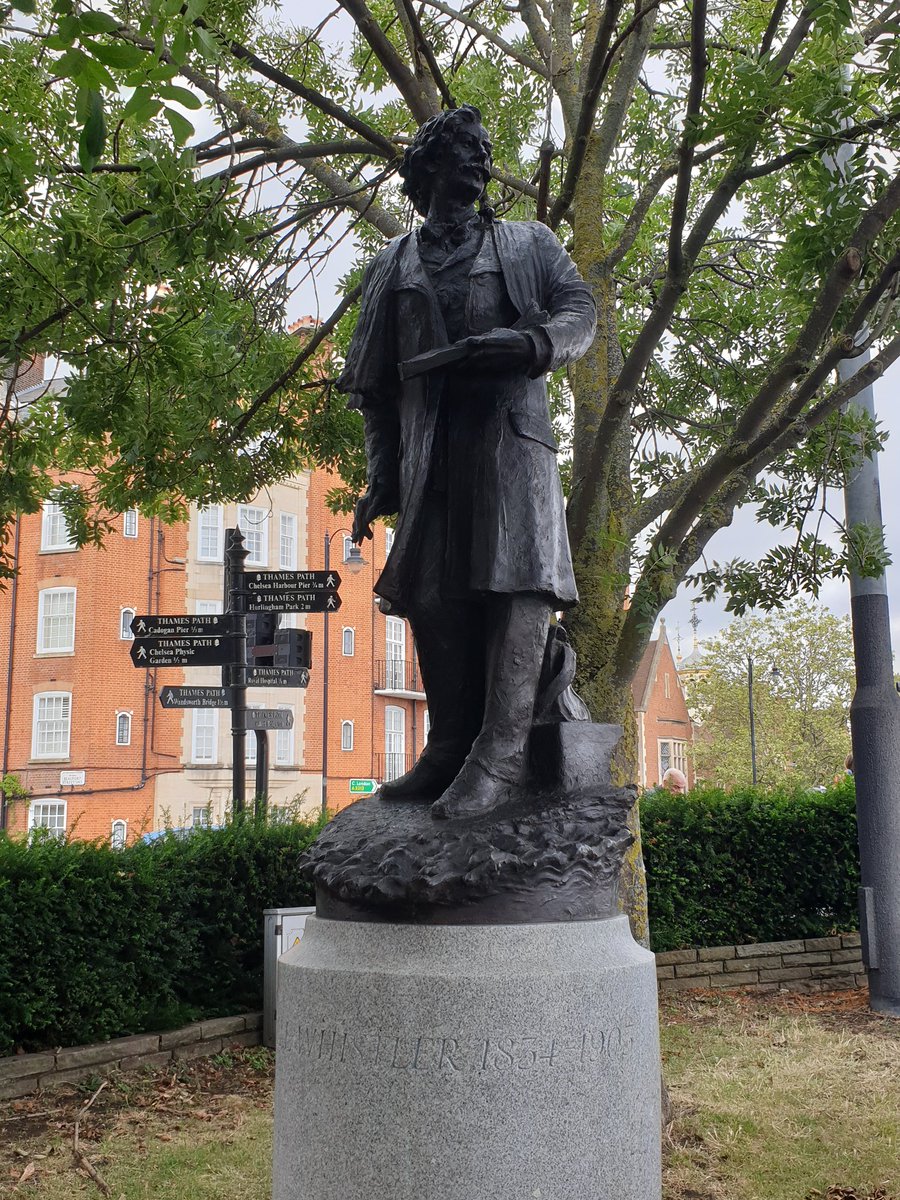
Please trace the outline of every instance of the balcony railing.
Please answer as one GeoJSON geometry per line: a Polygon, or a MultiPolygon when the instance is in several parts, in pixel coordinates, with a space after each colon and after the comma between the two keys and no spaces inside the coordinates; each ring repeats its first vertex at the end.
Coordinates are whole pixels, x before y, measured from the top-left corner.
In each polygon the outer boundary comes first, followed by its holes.
{"type": "Polygon", "coordinates": [[[386,753],[376,753],[375,758],[375,770],[376,778],[383,782],[394,780],[413,768],[414,762],[413,754],[404,752],[388,752],[386,753]]]}
{"type": "Polygon", "coordinates": [[[374,687],[376,691],[423,694],[424,688],[415,660],[395,659],[375,660],[374,687]]]}

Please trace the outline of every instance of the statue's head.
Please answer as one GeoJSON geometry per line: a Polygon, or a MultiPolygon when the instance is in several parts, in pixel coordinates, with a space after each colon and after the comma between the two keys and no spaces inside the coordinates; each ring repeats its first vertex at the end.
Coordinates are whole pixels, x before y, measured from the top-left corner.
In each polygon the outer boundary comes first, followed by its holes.
{"type": "Polygon", "coordinates": [[[403,181],[403,191],[420,214],[427,215],[434,192],[443,188],[457,199],[475,203],[483,198],[490,177],[491,157],[491,142],[482,124],[480,111],[469,104],[458,108],[444,111],[431,118],[420,127],[414,140],[405,151],[399,173],[403,181]]]}

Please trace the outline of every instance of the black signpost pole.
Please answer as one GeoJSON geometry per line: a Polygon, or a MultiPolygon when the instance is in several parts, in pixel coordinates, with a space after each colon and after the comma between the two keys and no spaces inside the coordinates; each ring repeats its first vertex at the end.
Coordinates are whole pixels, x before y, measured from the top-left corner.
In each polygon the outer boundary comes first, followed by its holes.
{"type": "Polygon", "coordinates": [[[244,812],[246,800],[246,770],[245,761],[247,669],[246,597],[243,589],[244,563],[248,555],[240,529],[228,529],[227,534],[225,558],[229,585],[229,608],[234,626],[234,659],[229,671],[230,677],[233,755],[233,790],[232,811],[235,816],[244,812]]]}
{"type": "Polygon", "coordinates": [[[269,774],[269,747],[267,729],[255,729],[257,749],[255,791],[255,812],[257,817],[265,816],[268,798],[269,774]]]}

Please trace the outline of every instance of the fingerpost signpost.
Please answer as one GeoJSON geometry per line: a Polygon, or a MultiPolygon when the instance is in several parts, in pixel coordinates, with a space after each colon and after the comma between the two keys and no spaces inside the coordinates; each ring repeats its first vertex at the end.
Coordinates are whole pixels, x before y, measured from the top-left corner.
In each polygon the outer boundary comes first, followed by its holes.
{"type": "Polygon", "coordinates": [[[160,704],[167,709],[230,708],[232,728],[232,812],[242,813],[246,804],[245,748],[248,729],[253,731],[257,740],[256,799],[258,810],[264,811],[268,789],[268,730],[285,730],[293,728],[293,714],[287,709],[247,708],[247,686],[282,687],[308,687],[311,665],[311,634],[305,630],[277,630],[278,614],[336,611],[340,606],[340,575],[331,571],[245,571],[247,551],[239,528],[225,530],[225,612],[221,614],[136,615],[130,624],[134,639],[129,654],[136,668],[222,666],[222,686],[164,686],[159,693],[160,704]],[[253,624],[252,647],[248,645],[248,615],[253,624]]]}

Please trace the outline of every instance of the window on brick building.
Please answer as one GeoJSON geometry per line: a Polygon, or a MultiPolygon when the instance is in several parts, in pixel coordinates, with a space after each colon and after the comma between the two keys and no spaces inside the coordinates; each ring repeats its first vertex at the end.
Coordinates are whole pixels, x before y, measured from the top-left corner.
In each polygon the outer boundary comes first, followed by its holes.
{"type": "Polygon", "coordinates": [[[394,529],[390,527],[385,527],[385,554],[387,555],[391,552],[394,542],[394,537],[395,533],[394,529]]]}
{"type": "Polygon", "coordinates": [[[224,538],[223,513],[221,505],[209,505],[199,509],[197,515],[198,543],[197,557],[199,561],[221,562],[223,558],[223,542],[224,538]]]}
{"type": "Polygon", "coordinates": [[[208,615],[221,614],[223,610],[223,601],[215,599],[196,600],[196,614],[208,615]]]}
{"type": "Polygon", "coordinates": [[[195,763],[214,763],[217,759],[218,711],[214,709],[197,709],[192,712],[192,734],[191,761],[195,763]]]}
{"type": "Polygon", "coordinates": [[[131,628],[131,624],[134,619],[136,614],[134,608],[122,608],[120,612],[120,630],[119,635],[121,640],[134,640],[134,635],[131,628]]]}
{"type": "Polygon", "coordinates": [[[245,540],[245,546],[248,552],[246,566],[257,567],[266,566],[268,562],[268,536],[270,512],[260,507],[242,505],[238,507],[238,525],[245,540]]]}
{"type": "Polygon", "coordinates": [[[346,627],[342,630],[342,655],[347,657],[354,656],[355,652],[355,629],[346,627]]]}
{"type": "Polygon", "coordinates": [[[687,744],[684,740],[666,739],[658,739],[659,753],[659,778],[661,782],[666,772],[672,767],[687,774],[687,744]]]}
{"type": "MultiPolygon", "coordinates": [[[[293,766],[295,759],[295,750],[294,729],[278,729],[275,734],[275,764],[279,766],[293,766]]],[[[278,709],[294,713],[293,705],[279,704],[278,709]]]]}
{"type": "Polygon", "coordinates": [[[403,708],[395,706],[386,706],[385,711],[385,760],[384,781],[390,781],[405,773],[406,768],[405,759],[405,712],[403,708]]]}
{"type": "Polygon", "coordinates": [[[423,748],[425,744],[427,744],[430,733],[430,714],[427,708],[426,708],[423,715],[423,748]]]}
{"type": "Polygon", "coordinates": [[[354,721],[345,720],[341,722],[341,747],[342,751],[352,751],[354,744],[354,721]]]}
{"type": "Polygon", "coordinates": [[[386,688],[394,690],[403,690],[405,678],[405,622],[400,618],[387,616],[386,621],[386,688]]]}
{"type": "Polygon", "coordinates": [[[75,627],[76,588],[44,588],[39,594],[38,605],[38,627],[37,652],[48,654],[74,652],[75,627]]]}
{"type": "Polygon", "coordinates": [[[29,810],[28,827],[30,831],[41,829],[47,831],[60,838],[65,837],[66,827],[66,801],[50,800],[32,801],[29,810]]]}
{"type": "Polygon", "coordinates": [[[136,539],[138,536],[138,511],[135,507],[126,511],[123,515],[123,537],[130,539],[136,539]]]}
{"type": "Polygon", "coordinates": [[[113,820],[111,828],[110,842],[112,850],[119,850],[124,849],[127,839],[127,822],[124,820],[113,820]]]}
{"type": "Polygon", "coordinates": [[[279,542],[279,568],[286,570],[296,570],[298,558],[297,518],[295,514],[280,513],[279,542]]]}
{"type": "Polygon", "coordinates": [[[42,512],[41,541],[41,551],[65,551],[78,549],[69,532],[65,516],[61,505],[57,501],[44,501],[42,512]]]}
{"type": "Polygon", "coordinates": [[[69,754],[71,727],[71,694],[62,692],[48,692],[34,695],[31,758],[36,759],[57,759],[68,758],[69,754]]]}
{"type": "Polygon", "coordinates": [[[116,745],[123,746],[131,745],[131,729],[132,719],[130,714],[122,712],[117,714],[116,721],[116,745]]]}

